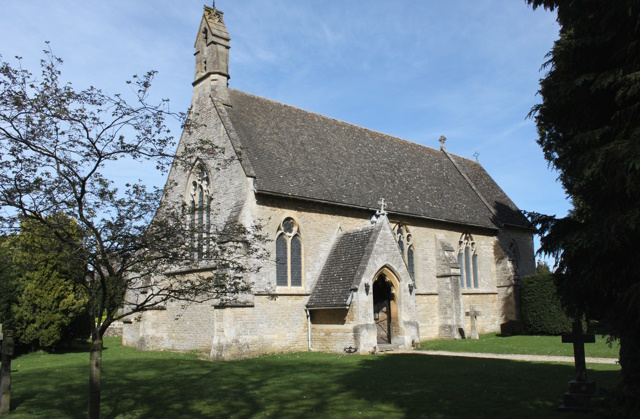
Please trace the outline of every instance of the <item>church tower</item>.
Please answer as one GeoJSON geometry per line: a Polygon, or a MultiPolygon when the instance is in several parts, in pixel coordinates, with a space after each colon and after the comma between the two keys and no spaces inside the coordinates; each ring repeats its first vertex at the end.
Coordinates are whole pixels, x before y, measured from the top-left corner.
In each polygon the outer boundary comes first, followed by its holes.
{"type": "Polygon", "coordinates": [[[208,86],[211,92],[215,97],[223,102],[228,103],[228,81],[230,77],[228,72],[230,41],[230,37],[223,20],[223,13],[214,7],[204,6],[204,11],[195,44],[195,73],[193,85],[195,89],[208,86]]]}

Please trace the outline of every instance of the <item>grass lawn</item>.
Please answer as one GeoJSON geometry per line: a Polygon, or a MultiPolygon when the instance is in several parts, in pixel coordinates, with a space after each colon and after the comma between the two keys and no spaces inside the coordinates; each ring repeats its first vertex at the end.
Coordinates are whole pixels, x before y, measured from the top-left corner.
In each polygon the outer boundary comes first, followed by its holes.
{"type": "MultiPolygon", "coordinates": [[[[575,372],[571,364],[536,363],[496,360],[426,356],[418,354],[372,355],[367,356],[314,353],[297,353],[272,355],[240,361],[216,362],[198,359],[197,355],[165,352],[141,352],[121,346],[117,338],[107,338],[103,355],[102,414],[103,418],[286,417],[350,418],[361,417],[402,418],[510,417],[527,418],[554,417],[565,418],[590,416],[560,414],[554,410],[562,401],[562,395],[575,372]]],[[[11,418],[77,418],[86,416],[89,352],[84,349],[62,354],[33,353],[13,360],[11,418]]],[[[613,388],[619,377],[619,365],[591,365],[589,375],[602,388],[613,388]]]]}
{"type": "MultiPolygon", "coordinates": [[[[504,337],[494,333],[481,335],[479,340],[437,340],[425,341],[421,343],[419,349],[424,350],[437,350],[441,351],[490,353],[505,354],[530,354],[534,355],[573,356],[573,344],[562,344],[560,336],[527,336],[523,335],[504,337]]],[[[606,342],[606,338],[596,335],[596,342],[592,344],[585,344],[585,351],[587,357],[619,358],[619,348],[616,342],[610,349],[606,342]]]]}

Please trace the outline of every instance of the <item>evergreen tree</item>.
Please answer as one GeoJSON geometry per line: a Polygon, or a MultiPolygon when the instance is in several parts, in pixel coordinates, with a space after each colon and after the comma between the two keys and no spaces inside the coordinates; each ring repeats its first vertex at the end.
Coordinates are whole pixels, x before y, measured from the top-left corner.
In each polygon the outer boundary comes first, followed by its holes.
{"type": "Polygon", "coordinates": [[[18,291],[17,276],[15,272],[15,267],[13,262],[15,246],[15,236],[0,236],[0,324],[2,324],[4,330],[15,330],[15,324],[11,310],[12,306],[16,303],[19,295],[18,291]]]}
{"type": "Polygon", "coordinates": [[[86,291],[79,286],[86,273],[86,263],[82,254],[82,237],[80,229],[76,222],[62,214],[48,216],[48,222],[55,225],[76,239],[65,242],[58,240],[51,230],[32,220],[26,220],[21,223],[21,230],[17,240],[17,248],[14,253],[14,263],[18,277],[17,290],[19,294],[11,310],[15,324],[16,338],[19,344],[30,348],[55,349],[58,344],[77,338],[88,339],[90,330],[90,319],[87,309],[88,297],[86,291]]]}
{"type": "Polygon", "coordinates": [[[636,263],[640,223],[640,2],[629,0],[604,1],[546,0],[526,0],[534,8],[542,7],[557,11],[560,35],[549,55],[549,60],[545,65],[548,71],[540,83],[541,104],[534,106],[531,113],[537,124],[540,144],[548,161],[560,174],[559,179],[573,203],[573,210],[564,218],[531,214],[541,233],[541,251],[557,257],[558,265],[555,274],[561,296],[567,307],[575,313],[585,313],[589,319],[600,320],[612,337],[619,339],[623,393],[632,404],[640,405],[640,280],[636,263]]]}

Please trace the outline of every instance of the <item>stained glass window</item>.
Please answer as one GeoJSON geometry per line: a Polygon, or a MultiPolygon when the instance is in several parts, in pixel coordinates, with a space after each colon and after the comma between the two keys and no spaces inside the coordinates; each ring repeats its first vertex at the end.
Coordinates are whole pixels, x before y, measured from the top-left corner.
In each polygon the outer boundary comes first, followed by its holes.
{"type": "Polygon", "coordinates": [[[203,255],[204,229],[204,193],[201,185],[198,189],[198,195],[197,218],[197,251],[198,259],[202,259],[203,255]]]}
{"type": "Polygon", "coordinates": [[[409,271],[411,275],[412,278],[415,278],[414,254],[414,252],[413,245],[408,249],[407,254],[407,259],[409,271]]]}
{"type": "Polygon", "coordinates": [[[303,260],[302,242],[299,228],[296,221],[289,217],[282,221],[279,227],[276,240],[276,285],[287,287],[301,287],[303,280],[303,260]]]}
{"type": "Polygon", "coordinates": [[[292,234],[295,226],[293,219],[289,218],[288,218],[283,221],[282,226],[283,231],[288,234],[292,234]]]}
{"type": "Polygon", "coordinates": [[[302,286],[302,248],[300,239],[299,235],[295,235],[291,240],[291,286],[302,286]]]}
{"type": "Polygon", "coordinates": [[[461,287],[470,289],[473,288],[479,288],[479,280],[478,257],[474,240],[469,234],[463,234],[460,239],[458,253],[458,262],[460,266],[461,274],[461,287]]]}
{"type": "Polygon", "coordinates": [[[465,278],[464,271],[465,273],[463,266],[464,266],[463,253],[459,251],[458,256],[458,263],[460,267],[460,285],[463,289],[465,286],[465,278]]]}
{"type": "Polygon", "coordinates": [[[407,226],[403,224],[399,224],[394,227],[398,247],[403,258],[404,259],[411,277],[415,284],[415,250],[413,246],[413,238],[407,226]]]}
{"type": "Polygon", "coordinates": [[[191,248],[196,259],[200,260],[204,258],[209,250],[210,218],[210,209],[212,200],[208,172],[203,162],[198,161],[194,166],[188,181],[187,200],[189,211],[189,226],[191,233],[191,248]]]}
{"type": "Polygon", "coordinates": [[[276,276],[277,286],[287,286],[288,284],[287,247],[287,241],[283,235],[279,235],[276,240],[276,276]]]}

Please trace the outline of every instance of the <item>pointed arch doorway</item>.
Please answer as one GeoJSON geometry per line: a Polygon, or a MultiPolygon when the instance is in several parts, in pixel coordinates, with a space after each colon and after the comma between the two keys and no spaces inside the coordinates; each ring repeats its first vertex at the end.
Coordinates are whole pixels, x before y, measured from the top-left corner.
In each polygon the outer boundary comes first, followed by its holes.
{"type": "Polygon", "coordinates": [[[392,322],[396,320],[394,317],[395,307],[393,282],[386,272],[382,271],[376,278],[373,283],[373,315],[376,326],[378,344],[390,344],[392,341],[392,322]]]}

